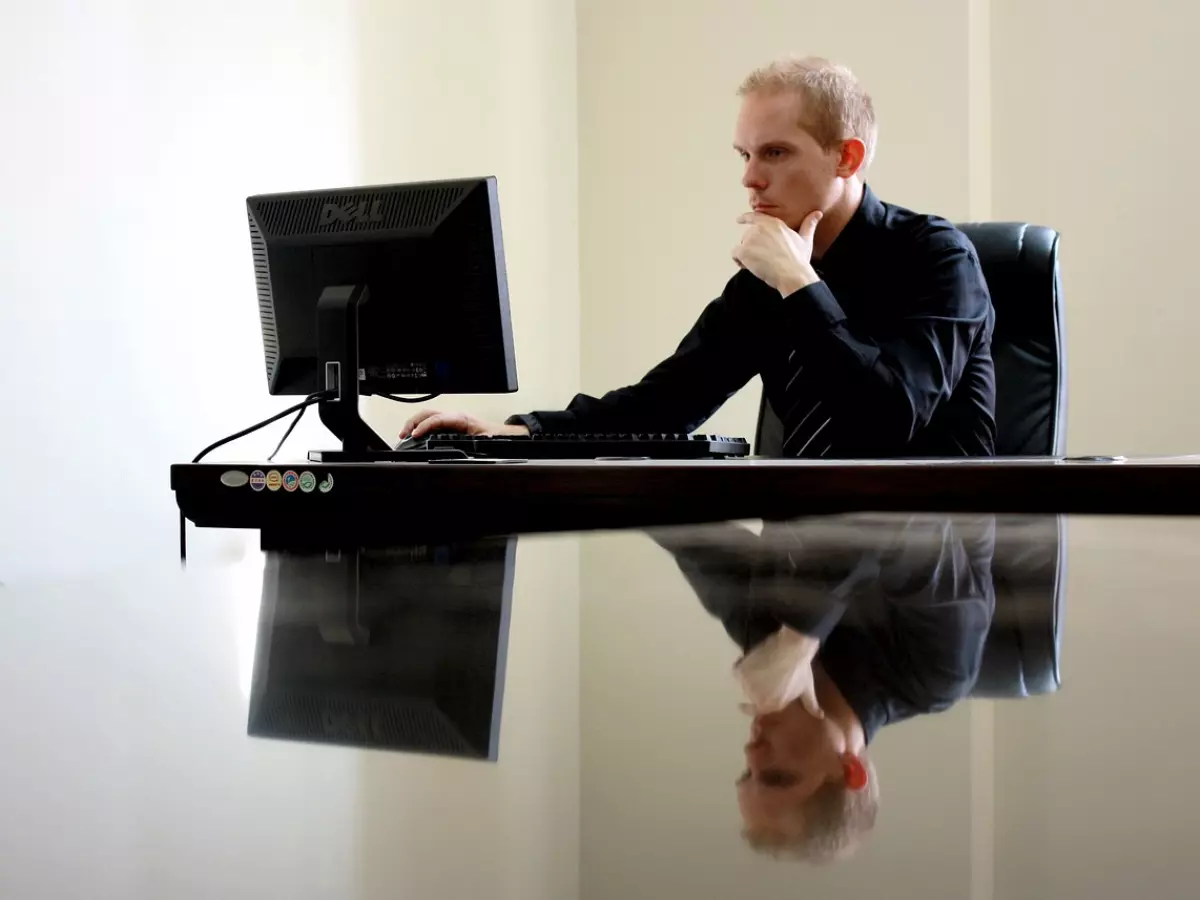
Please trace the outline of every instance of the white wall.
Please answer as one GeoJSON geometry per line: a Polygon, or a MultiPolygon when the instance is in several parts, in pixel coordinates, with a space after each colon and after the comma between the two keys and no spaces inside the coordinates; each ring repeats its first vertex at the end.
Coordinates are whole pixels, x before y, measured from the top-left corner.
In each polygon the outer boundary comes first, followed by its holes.
{"type": "Polygon", "coordinates": [[[994,196],[996,217],[1035,220],[1061,230],[1069,358],[1068,450],[1079,453],[1193,453],[1200,444],[1200,418],[1195,413],[1200,379],[1193,364],[1195,337],[1200,325],[1193,268],[1194,216],[1200,189],[1188,175],[1186,161],[1200,138],[1200,123],[1188,113],[1195,101],[1194,39],[1200,16],[1193,5],[1157,0],[1134,4],[1105,0],[1088,4],[1086,15],[1073,0],[1006,0],[992,4],[994,196]]]}
{"type": "MultiPolygon", "coordinates": [[[[22,378],[27,387],[9,391],[0,460],[7,475],[0,487],[0,581],[35,572],[89,569],[173,553],[172,506],[166,469],[215,439],[283,407],[265,393],[243,198],[256,191],[354,181],[360,168],[356,128],[353,8],[321,3],[197,4],[93,1],[9,5],[0,39],[5,130],[4,171],[5,204],[0,212],[0,259],[7,293],[0,311],[0,370],[7,386],[22,378]]],[[[269,436],[242,444],[242,453],[267,453],[269,436]]]]}
{"type": "MultiPolygon", "coordinates": [[[[417,2],[151,2],[147,0],[57,0],[35,4],[6,4],[0,39],[0,120],[4,121],[0,262],[5,297],[0,310],[0,376],[7,387],[0,459],[0,583],[51,569],[80,571],[174,553],[174,507],[167,466],[291,403],[266,394],[244,206],[250,193],[397,180],[495,174],[499,180],[522,391],[514,397],[469,399],[479,411],[543,406],[576,389],[578,378],[574,13],[571,5],[549,0],[475,0],[464,9],[417,2]]],[[[216,459],[264,456],[282,431],[278,427],[213,454],[216,459]]],[[[314,414],[291,441],[292,454],[330,443],[314,414]]],[[[398,428],[408,410],[389,406],[369,412],[383,431],[398,428]]]]}
{"type": "MultiPolygon", "coordinates": [[[[568,898],[578,889],[577,549],[571,538],[521,547],[512,625],[500,767],[383,755],[366,759],[291,748],[266,784],[293,818],[274,839],[253,812],[221,829],[220,816],[246,803],[248,761],[281,753],[237,734],[236,651],[246,610],[231,612],[229,596],[202,567],[191,567],[185,590],[158,568],[173,565],[175,510],[167,467],[292,402],[266,394],[244,202],[252,192],[495,173],[499,180],[521,390],[514,398],[470,398],[479,411],[550,404],[578,387],[575,9],[559,0],[471,0],[443,5],[418,0],[79,0],[5,5],[0,29],[0,377],[7,386],[0,430],[0,577],[6,598],[32,620],[94,637],[82,653],[71,638],[59,660],[41,642],[8,656],[14,678],[23,679],[22,734],[9,736],[6,795],[17,816],[4,846],[27,848],[39,865],[3,871],[6,897],[76,893],[88,883],[94,895],[252,896],[262,885],[245,874],[276,872],[273,888],[293,896],[395,896],[396,884],[442,884],[462,896],[492,887],[498,896],[568,898]],[[146,714],[156,716],[156,769],[120,745],[146,714]],[[213,686],[198,720],[172,721],[196,677],[213,686]],[[217,755],[199,762],[187,756],[198,721],[229,732],[204,743],[217,755]],[[128,682],[157,671],[154,696],[136,710],[121,704],[146,686],[128,682]],[[59,828],[38,798],[67,784],[59,828]],[[56,750],[92,741],[88,770],[56,750]],[[475,854],[454,840],[470,832],[488,851],[475,854]],[[328,798],[328,819],[304,818],[328,798]],[[80,695],[87,711],[60,698],[80,695]],[[178,776],[207,766],[207,777],[178,776]]],[[[260,457],[272,449],[280,428],[232,446],[224,457],[260,457]]],[[[290,444],[293,456],[329,440],[314,418],[302,426],[290,444]]],[[[396,428],[407,410],[371,408],[380,428],[396,428]]],[[[210,551],[239,553],[248,535],[225,535],[210,551]]],[[[257,605],[257,581],[232,600],[257,605]]]]}

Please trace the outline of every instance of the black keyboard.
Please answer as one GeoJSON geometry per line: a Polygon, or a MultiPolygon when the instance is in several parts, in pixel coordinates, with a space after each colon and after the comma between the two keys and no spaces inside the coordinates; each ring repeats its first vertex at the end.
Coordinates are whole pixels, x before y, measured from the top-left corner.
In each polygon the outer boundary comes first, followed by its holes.
{"type": "Polygon", "coordinates": [[[693,459],[745,457],[750,453],[750,444],[743,438],[704,434],[611,433],[607,434],[558,434],[473,436],[449,433],[431,434],[398,452],[397,459],[407,452],[426,455],[431,451],[457,451],[469,456],[499,459],[585,459],[608,458],[693,459]]]}

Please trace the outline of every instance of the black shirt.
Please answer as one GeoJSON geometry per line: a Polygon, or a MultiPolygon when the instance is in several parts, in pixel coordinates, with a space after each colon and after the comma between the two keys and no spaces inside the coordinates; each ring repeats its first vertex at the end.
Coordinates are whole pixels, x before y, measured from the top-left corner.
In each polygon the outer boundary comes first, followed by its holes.
{"type": "Polygon", "coordinates": [[[534,433],[693,432],[755,375],[762,375],[767,400],[778,410],[797,361],[819,373],[820,399],[832,416],[830,457],[977,456],[994,454],[994,371],[991,355],[994,312],[974,247],[966,236],[946,220],[882,203],[867,186],[859,209],[815,267],[822,280],[785,298],[745,269],[733,276],[720,297],[710,302],[672,356],[655,366],[639,383],[595,397],[579,393],[565,409],[512,416],[507,422],[525,424],[534,433]]]}
{"type": "Polygon", "coordinates": [[[817,658],[859,719],[869,743],[882,727],[919,715],[944,711],[968,694],[977,678],[995,607],[992,562],[995,543],[994,518],[919,516],[851,516],[766,524],[761,537],[732,524],[651,532],[652,538],[671,553],[704,607],[721,621],[729,635],[747,653],[785,624],[822,642],[817,658]]]}
{"type": "Polygon", "coordinates": [[[968,694],[977,679],[995,608],[995,591],[991,573],[995,535],[993,519],[914,517],[878,552],[878,571],[870,580],[859,577],[844,616],[822,644],[817,658],[859,719],[869,743],[882,727],[919,715],[944,711],[968,694]]]}

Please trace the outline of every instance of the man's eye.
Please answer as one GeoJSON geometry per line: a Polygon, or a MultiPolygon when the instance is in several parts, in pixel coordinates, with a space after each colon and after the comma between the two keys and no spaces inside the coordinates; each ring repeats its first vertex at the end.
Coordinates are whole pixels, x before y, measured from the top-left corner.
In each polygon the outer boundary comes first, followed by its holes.
{"type": "Polygon", "coordinates": [[[763,154],[769,158],[777,158],[783,155],[784,150],[783,152],[782,148],[772,148],[768,150],[763,154]]]}

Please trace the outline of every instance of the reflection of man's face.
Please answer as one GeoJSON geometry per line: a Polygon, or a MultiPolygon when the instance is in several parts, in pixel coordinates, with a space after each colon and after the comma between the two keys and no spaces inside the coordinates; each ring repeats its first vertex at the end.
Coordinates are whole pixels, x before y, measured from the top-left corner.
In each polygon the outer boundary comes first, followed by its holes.
{"type": "Polygon", "coordinates": [[[826,780],[842,780],[842,763],[834,738],[834,725],[828,720],[819,720],[806,711],[798,701],[780,711],[755,717],[751,725],[750,740],[745,746],[746,770],[737,781],[739,805],[745,826],[751,831],[793,837],[803,830],[803,805],[826,780]]]}

